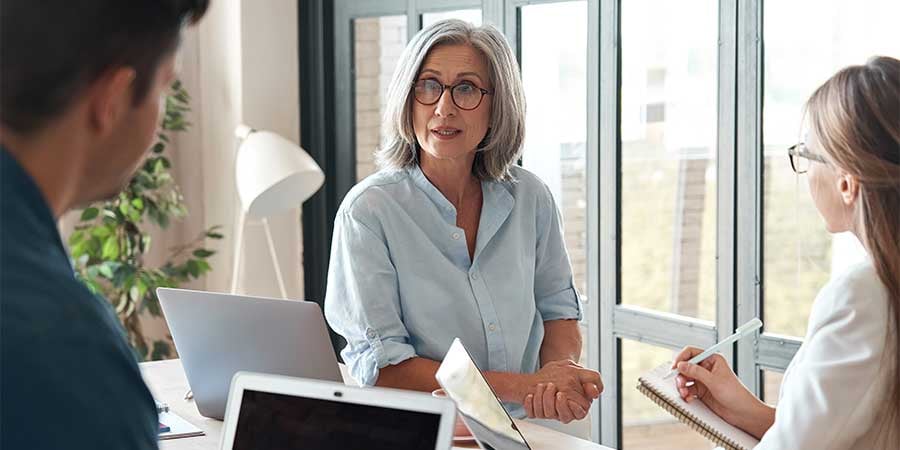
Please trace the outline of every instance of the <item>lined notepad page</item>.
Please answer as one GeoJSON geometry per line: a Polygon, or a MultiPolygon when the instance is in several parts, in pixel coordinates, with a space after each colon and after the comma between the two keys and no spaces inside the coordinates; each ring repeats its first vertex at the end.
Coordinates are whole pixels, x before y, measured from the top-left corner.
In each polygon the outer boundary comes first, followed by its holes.
{"type": "Polygon", "coordinates": [[[740,429],[726,422],[700,401],[696,400],[688,403],[681,398],[677,390],[674,377],[667,379],[662,378],[668,373],[671,366],[671,362],[659,366],[639,378],[640,385],[651,391],[652,395],[645,394],[657,403],[664,402],[668,405],[658,404],[695,430],[711,438],[716,437],[738,449],[751,449],[759,443],[757,439],[740,429]],[[658,397],[658,399],[651,398],[654,396],[658,397]]]}

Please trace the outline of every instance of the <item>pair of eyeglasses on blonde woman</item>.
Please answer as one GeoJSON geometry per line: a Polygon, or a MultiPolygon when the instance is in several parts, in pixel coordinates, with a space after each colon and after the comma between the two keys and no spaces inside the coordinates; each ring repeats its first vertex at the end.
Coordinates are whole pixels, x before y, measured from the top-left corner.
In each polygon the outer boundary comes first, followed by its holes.
{"type": "Polygon", "coordinates": [[[463,81],[454,85],[444,85],[437,80],[432,78],[418,80],[413,84],[413,88],[415,99],[420,103],[427,106],[436,104],[440,99],[445,89],[449,89],[453,103],[460,109],[470,111],[479,107],[483,99],[484,95],[490,95],[494,92],[479,87],[468,81],[463,81]]]}
{"type": "Polygon", "coordinates": [[[811,161],[813,161],[827,165],[827,161],[821,156],[810,151],[802,141],[788,148],[788,154],[791,166],[793,170],[796,174],[803,174],[807,172],[811,161]]]}

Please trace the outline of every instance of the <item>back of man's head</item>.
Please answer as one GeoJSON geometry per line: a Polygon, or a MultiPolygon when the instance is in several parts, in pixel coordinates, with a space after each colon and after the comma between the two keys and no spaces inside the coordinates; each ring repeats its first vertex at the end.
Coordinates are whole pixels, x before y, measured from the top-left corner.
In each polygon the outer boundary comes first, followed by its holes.
{"type": "Polygon", "coordinates": [[[5,128],[18,134],[27,135],[39,130],[65,111],[81,91],[111,68],[125,66],[134,68],[133,100],[136,104],[142,102],[148,91],[159,63],[177,48],[183,26],[198,21],[206,11],[210,0],[4,0],[0,12],[0,120],[5,128]]]}

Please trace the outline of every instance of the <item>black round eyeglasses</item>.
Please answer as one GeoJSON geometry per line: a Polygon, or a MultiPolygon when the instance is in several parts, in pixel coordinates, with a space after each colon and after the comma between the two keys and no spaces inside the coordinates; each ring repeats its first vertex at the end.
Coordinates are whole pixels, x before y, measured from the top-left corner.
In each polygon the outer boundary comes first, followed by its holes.
{"type": "Polygon", "coordinates": [[[430,106],[435,104],[439,101],[443,94],[445,89],[450,89],[452,103],[460,109],[470,111],[479,107],[485,95],[493,95],[492,91],[481,88],[468,81],[462,81],[454,85],[445,85],[433,78],[417,80],[413,84],[413,90],[416,101],[424,105],[430,106]]]}

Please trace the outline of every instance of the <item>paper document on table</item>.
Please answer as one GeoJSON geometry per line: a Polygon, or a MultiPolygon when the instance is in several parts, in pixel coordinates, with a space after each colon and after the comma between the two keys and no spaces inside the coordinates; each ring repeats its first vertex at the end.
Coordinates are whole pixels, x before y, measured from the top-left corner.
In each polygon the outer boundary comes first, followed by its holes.
{"type": "Polygon", "coordinates": [[[651,400],[694,430],[700,433],[713,442],[729,450],[750,450],[759,443],[757,439],[740,429],[726,422],[699,400],[688,403],[683,400],[677,390],[674,378],[664,379],[671,366],[671,362],[659,366],[639,378],[637,389],[651,400]]]}
{"type": "Polygon", "coordinates": [[[167,426],[169,430],[159,434],[159,439],[162,440],[201,436],[205,434],[202,430],[170,411],[159,413],[159,422],[161,426],[167,426]]]}

